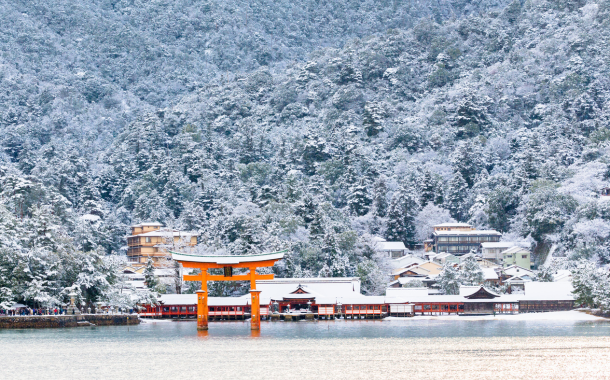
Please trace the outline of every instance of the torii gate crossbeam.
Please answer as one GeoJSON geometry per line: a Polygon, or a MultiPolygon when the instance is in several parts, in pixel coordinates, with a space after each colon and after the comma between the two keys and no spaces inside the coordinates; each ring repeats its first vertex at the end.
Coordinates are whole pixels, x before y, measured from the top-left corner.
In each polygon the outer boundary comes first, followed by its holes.
{"type": "Polygon", "coordinates": [[[270,267],[274,265],[276,261],[282,259],[287,250],[278,252],[258,255],[230,256],[204,256],[190,255],[173,252],[171,251],[173,260],[180,262],[184,268],[193,268],[202,270],[200,274],[192,275],[183,275],[184,281],[201,281],[201,290],[197,291],[197,326],[198,330],[208,330],[208,292],[207,281],[250,281],[251,307],[251,330],[260,330],[260,291],[256,289],[256,280],[267,280],[274,279],[274,274],[260,274],[256,273],[256,269],[260,267],[270,267]],[[249,272],[246,274],[233,276],[233,268],[248,268],[249,272]],[[210,275],[207,269],[224,269],[224,275],[210,275]]]}

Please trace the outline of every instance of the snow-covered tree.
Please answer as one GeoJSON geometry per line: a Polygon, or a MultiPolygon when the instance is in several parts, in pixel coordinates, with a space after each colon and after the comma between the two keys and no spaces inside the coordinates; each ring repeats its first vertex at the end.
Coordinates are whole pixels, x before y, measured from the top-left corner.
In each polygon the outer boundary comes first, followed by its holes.
{"type": "Polygon", "coordinates": [[[463,285],[469,285],[469,286],[482,284],[484,280],[484,275],[482,270],[476,259],[476,257],[472,255],[468,255],[461,264],[460,276],[460,280],[463,285]]]}
{"type": "Polygon", "coordinates": [[[437,284],[440,290],[444,294],[451,295],[455,295],[459,294],[460,286],[461,285],[460,278],[460,274],[458,270],[451,264],[445,264],[437,278],[437,284]]]}

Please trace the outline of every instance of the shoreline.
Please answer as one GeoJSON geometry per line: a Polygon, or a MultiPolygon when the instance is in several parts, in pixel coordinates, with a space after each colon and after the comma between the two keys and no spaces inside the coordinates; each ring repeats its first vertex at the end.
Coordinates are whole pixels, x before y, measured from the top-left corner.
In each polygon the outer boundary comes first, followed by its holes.
{"type": "Polygon", "coordinates": [[[44,315],[6,316],[0,317],[0,329],[34,329],[57,328],[88,327],[91,326],[113,326],[136,325],[141,322],[137,314],[82,314],[80,315],[44,315]]]}

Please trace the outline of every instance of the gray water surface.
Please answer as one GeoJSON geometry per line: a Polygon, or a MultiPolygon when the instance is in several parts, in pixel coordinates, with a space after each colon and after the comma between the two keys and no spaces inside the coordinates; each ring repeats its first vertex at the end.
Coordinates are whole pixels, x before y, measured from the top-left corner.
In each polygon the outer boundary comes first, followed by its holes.
{"type": "Polygon", "coordinates": [[[175,322],[145,323],[137,326],[86,327],[62,329],[22,330],[0,330],[0,378],[57,379],[89,378],[100,379],[401,379],[488,379],[495,378],[526,379],[553,379],[610,378],[610,323],[606,320],[584,321],[556,320],[458,320],[419,320],[415,319],[376,321],[263,322],[260,333],[251,333],[248,322],[213,322],[208,332],[197,332],[195,322],[175,322]]]}

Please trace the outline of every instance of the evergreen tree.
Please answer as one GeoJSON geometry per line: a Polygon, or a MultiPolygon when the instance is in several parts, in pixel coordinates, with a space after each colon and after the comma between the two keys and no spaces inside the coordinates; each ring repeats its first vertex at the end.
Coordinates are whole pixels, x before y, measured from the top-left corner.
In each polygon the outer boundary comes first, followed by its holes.
{"type": "Polygon", "coordinates": [[[362,216],[368,213],[370,206],[371,202],[372,202],[368,194],[368,190],[364,178],[363,178],[354,186],[350,187],[350,194],[348,197],[348,205],[350,209],[354,214],[358,216],[362,216]]]}
{"type": "Polygon", "coordinates": [[[442,204],[443,200],[442,192],[438,190],[439,188],[437,181],[427,169],[420,181],[419,203],[422,205],[425,205],[432,202],[437,205],[442,204]]]}
{"type": "Polygon", "coordinates": [[[150,289],[156,289],[159,284],[159,282],[158,278],[155,273],[155,269],[153,260],[151,256],[149,256],[146,263],[146,267],[143,274],[144,274],[145,282],[146,286],[150,289]]]}
{"type": "Polygon", "coordinates": [[[459,221],[464,221],[467,214],[467,208],[466,201],[468,198],[468,186],[460,172],[456,172],[449,183],[445,200],[445,206],[450,212],[452,217],[459,221]]]}
{"type": "Polygon", "coordinates": [[[316,237],[320,237],[325,234],[326,230],[326,220],[325,216],[323,212],[320,208],[317,208],[314,214],[311,222],[309,226],[310,235],[315,238],[316,237]]]}
{"type": "Polygon", "coordinates": [[[442,293],[448,295],[458,295],[460,290],[460,276],[458,271],[453,265],[448,263],[444,265],[442,270],[437,278],[437,283],[442,293]]]}
{"type": "Polygon", "coordinates": [[[416,242],[415,219],[419,211],[419,207],[412,194],[412,192],[404,188],[400,188],[393,197],[390,206],[388,214],[388,219],[386,227],[386,239],[394,241],[401,241],[407,244],[412,244],[416,242]]]}
{"type": "Polygon", "coordinates": [[[470,255],[465,258],[461,265],[460,282],[465,285],[473,286],[482,284],[484,280],[484,275],[482,270],[476,259],[476,256],[470,255]]]}
{"type": "Polygon", "coordinates": [[[388,206],[387,197],[387,189],[386,184],[383,178],[379,178],[374,187],[374,196],[372,202],[372,206],[373,212],[375,216],[383,218],[387,215],[388,206]]]}

